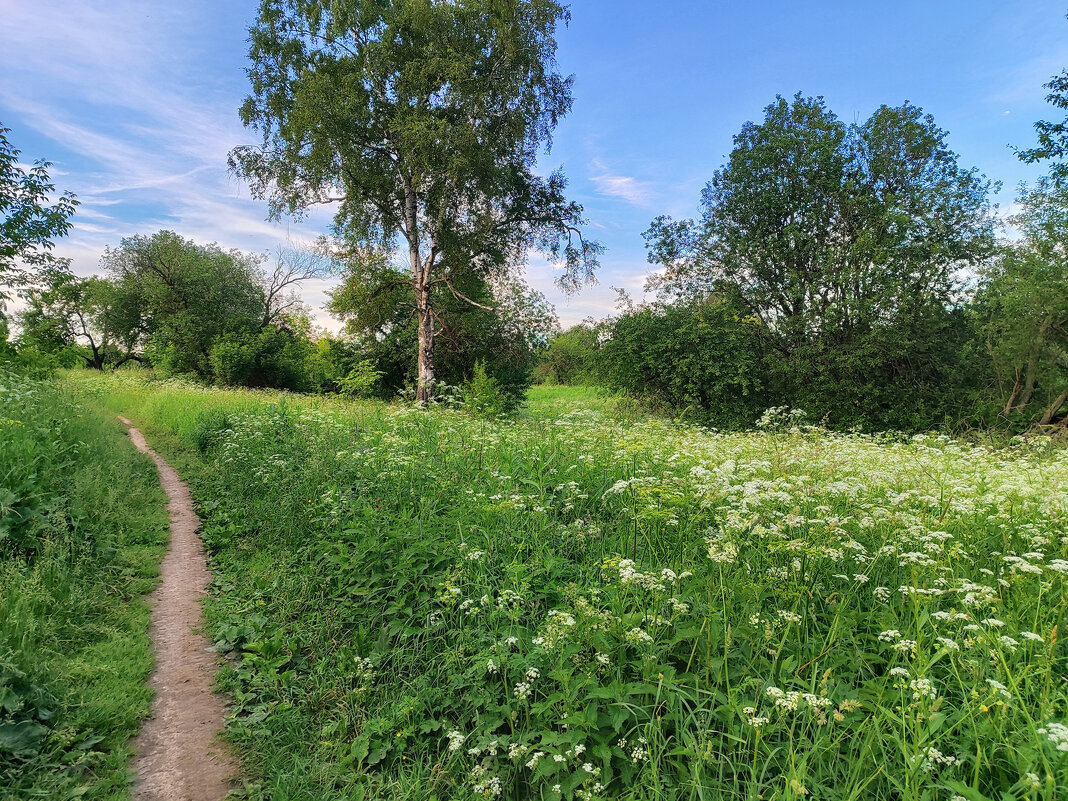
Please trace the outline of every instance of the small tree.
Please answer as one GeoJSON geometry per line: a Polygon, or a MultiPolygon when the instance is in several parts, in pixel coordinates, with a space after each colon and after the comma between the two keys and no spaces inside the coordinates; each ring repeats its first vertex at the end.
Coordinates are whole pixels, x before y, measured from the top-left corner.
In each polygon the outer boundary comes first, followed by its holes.
{"type": "Polygon", "coordinates": [[[756,317],[770,385],[784,395],[780,403],[804,403],[830,411],[836,422],[922,426],[955,391],[950,377],[960,374],[953,350],[942,345],[960,338],[961,270],[980,266],[995,250],[994,220],[988,200],[990,183],[975,171],[961,166],[933,119],[911,104],[880,108],[863,124],[844,125],[819,99],[798,95],[791,100],[780,97],[766,109],[763,122],[744,124],[726,164],[717,170],[702,194],[700,220],[657,219],[646,234],[650,260],[666,268],[655,284],[670,301],[697,302],[724,286],[745,306],[746,316],[756,317]],[[921,398],[931,401],[929,413],[917,407],[906,421],[890,421],[883,413],[921,398]]]}
{"type": "Polygon", "coordinates": [[[1009,220],[1021,231],[1021,239],[1006,244],[1003,254],[985,273],[986,282],[978,294],[976,307],[983,323],[987,349],[994,363],[1002,393],[1002,415],[1021,415],[1024,419],[1044,425],[1055,421],[1068,400],[1068,259],[1065,254],[1068,243],[1068,187],[1046,178],[1034,189],[1022,189],[1018,201],[1022,211],[1009,220]]]}
{"type": "Polygon", "coordinates": [[[78,278],[65,269],[43,269],[37,285],[27,293],[28,307],[19,315],[22,331],[19,340],[20,346],[30,345],[45,353],[72,348],[88,367],[101,370],[106,366],[117,367],[131,360],[141,360],[137,352],[144,332],[142,315],[136,300],[120,290],[113,282],[98,277],[78,278]]]}
{"type": "Polygon", "coordinates": [[[533,247],[566,265],[560,283],[571,290],[592,277],[601,247],[582,236],[582,207],[565,199],[562,172],[541,177],[532,170],[539,150],[550,146],[552,130],[571,106],[571,81],[555,70],[556,26],[569,18],[567,8],[551,0],[458,0],[454,2],[354,0],[262,0],[257,24],[251,29],[252,93],[240,110],[244,124],[263,132],[262,147],[240,147],[231,152],[231,166],[251,182],[254,193],[270,199],[272,214],[298,213],[315,204],[338,203],[335,230],[352,245],[368,304],[401,288],[409,295],[416,315],[417,398],[426,402],[435,382],[435,338],[443,324],[437,288],[468,305],[488,307],[468,292],[511,271],[533,247]],[[373,255],[399,244],[400,267],[373,255]]]}
{"type": "Polygon", "coordinates": [[[0,125],[0,319],[2,321],[8,295],[4,288],[21,285],[28,277],[24,266],[39,267],[54,262],[51,252],[54,245],[53,240],[66,234],[72,226],[70,221],[78,202],[70,192],[63,193],[55,203],[49,204],[49,198],[55,190],[47,172],[51,162],[37,160],[29,169],[19,163],[20,152],[11,145],[7,137],[11,130],[0,125]]]}

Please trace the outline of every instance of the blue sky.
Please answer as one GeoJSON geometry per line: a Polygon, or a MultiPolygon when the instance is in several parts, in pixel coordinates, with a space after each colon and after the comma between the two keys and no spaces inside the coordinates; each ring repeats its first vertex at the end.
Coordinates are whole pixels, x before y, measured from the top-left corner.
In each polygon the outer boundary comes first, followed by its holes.
{"type": "MultiPolygon", "coordinates": [[[[843,120],[865,119],[878,105],[911,101],[935,116],[962,162],[1005,184],[998,198],[1003,210],[1010,207],[1017,182],[1037,178],[1041,169],[1018,162],[1008,145],[1032,145],[1034,120],[1057,115],[1044,101],[1043,83],[1068,65],[1068,3],[931,0],[924,2],[740,2],[581,0],[573,4],[571,26],[558,37],[561,68],[576,77],[574,111],[558,127],[552,152],[541,161],[545,169],[562,165],[570,178],[573,196],[585,205],[593,235],[607,245],[598,285],[568,299],[553,289],[553,268],[535,255],[527,269],[528,282],[550,295],[564,325],[612,312],[615,286],[639,295],[648,270],[641,235],[655,215],[689,216],[695,212],[700,190],[731,149],[731,138],[746,120],[757,119],[776,94],[822,95],[843,120]]],[[[257,141],[240,123],[236,110],[246,92],[246,36],[257,9],[254,0],[155,2],[144,0],[0,0],[0,119],[26,160],[49,158],[58,187],[74,191],[82,201],[73,233],[56,248],[82,275],[94,272],[103,249],[126,236],[168,228],[199,241],[263,252],[274,251],[288,239],[303,241],[328,228],[330,212],[320,210],[303,222],[267,223],[265,205],[226,171],[226,153],[235,145],[257,141]]],[[[308,284],[304,293],[320,324],[330,324],[321,307],[329,281],[308,284]]]]}

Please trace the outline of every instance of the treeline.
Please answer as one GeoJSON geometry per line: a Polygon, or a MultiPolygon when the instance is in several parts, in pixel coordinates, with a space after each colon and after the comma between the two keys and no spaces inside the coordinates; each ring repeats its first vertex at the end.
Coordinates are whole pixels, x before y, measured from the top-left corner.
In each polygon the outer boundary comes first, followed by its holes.
{"type": "Polygon", "coordinates": [[[659,267],[650,282],[657,299],[595,325],[570,329],[553,340],[538,372],[541,380],[598,382],[693,413],[718,425],[752,425],[768,407],[791,406],[835,427],[916,430],[950,423],[1068,426],[1068,190],[1056,171],[1033,188],[1022,188],[1006,234],[998,238],[1001,221],[989,201],[991,183],[973,169],[963,168],[945,143],[946,134],[915,106],[881,107],[866,122],[846,125],[820,99],[797,96],[770,104],[761,123],[747,123],[734,139],[734,150],[702,192],[700,218],[680,221],[657,217],[645,235],[650,261],[659,267]]]}
{"type": "MultiPolygon", "coordinates": [[[[45,265],[24,293],[27,306],[17,315],[19,332],[14,345],[24,357],[61,365],[110,370],[135,361],[166,376],[183,376],[220,385],[347,393],[364,397],[389,397],[415,384],[416,334],[408,284],[401,279],[388,291],[369,297],[349,256],[296,249],[282,252],[270,268],[265,257],[193,242],[168,230],[149,236],[131,236],[102,256],[103,276],[77,277],[61,262],[45,265]],[[331,294],[329,310],[346,325],[342,336],[315,329],[296,289],[302,282],[327,275],[332,270],[342,270],[342,282],[331,294]]],[[[543,297],[519,284],[474,282],[465,289],[480,305],[458,300],[445,287],[437,300],[444,323],[438,333],[439,375],[443,384],[458,385],[478,375],[508,399],[524,392],[539,352],[557,328],[555,313],[543,297]]]]}

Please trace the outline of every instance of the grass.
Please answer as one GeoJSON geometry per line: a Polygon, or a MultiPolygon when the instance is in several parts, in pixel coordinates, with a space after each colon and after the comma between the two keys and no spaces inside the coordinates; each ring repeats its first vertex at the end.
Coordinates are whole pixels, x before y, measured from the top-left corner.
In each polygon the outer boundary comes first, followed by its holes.
{"type": "Polygon", "coordinates": [[[1068,557],[1068,451],[1038,437],[995,449],[940,437],[833,435],[773,413],[760,433],[724,434],[627,414],[589,389],[538,388],[531,406],[516,422],[483,422],[454,411],[198,388],[125,376],[95,377],[82,373],[67,379],[78,396],[133,418],[192,480],[215,575],[207,616],[217,646],[235,657],[221,679],[236,703],[228,731],[250,767],[249,798],[291,799],[886,799],[965,801],[1068,798],[1068,663],[1063,634],[1068,557]]]}
{"type": "Polygon", "coordinates": [[[167,537],[166,501],[153,464],[135,450],[111,416],[82,405],[50,382],[37,381],[0,369],[0,717],[0,798],[128,798],[128,741],[149,711],[150,695],[145,682],[153,664],[147,635],[148,610],[141,597],[154,586],[167,537]]]}

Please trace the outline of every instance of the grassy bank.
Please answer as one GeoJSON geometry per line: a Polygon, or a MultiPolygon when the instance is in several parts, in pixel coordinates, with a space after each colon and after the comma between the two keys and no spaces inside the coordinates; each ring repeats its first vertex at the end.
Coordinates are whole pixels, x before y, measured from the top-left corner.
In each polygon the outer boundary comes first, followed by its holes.
{"type": "Polygon", "coordinates": [[[626,798],[631,799],[1059,799],[1068,793],[1068,665],[1063,634],[1068,557],[1068,453],[1041,438],[994,450],[934,436],[906,438],[832,435],[773,418],[763,433],[719,434],[648,419],[621,419],[593,395],[563,400],[544,387],[531,412],[515,423],[484,423],[459,413],[146,383],[132,377],[73,374],[68,381],[88,401],[132,417],[192,480],[216,574],[208,616],[217,645],[236,656],[223,679],[237,706],[229,730],[254,772],[253,797],[284,799],[626,798]]]}
{"type": "Polygon", "coordinates": [[[127,780],[128,740],[148,711],[150,696],[145,684],[152,662],[147,634],[148,612],[141,596],[152,588],[167,539],[166,501],[152,463],[133,448],[112,416],[81,404],[50,382],[35,381],[0,369],[0,798],[128,798],[127,780]]]}

